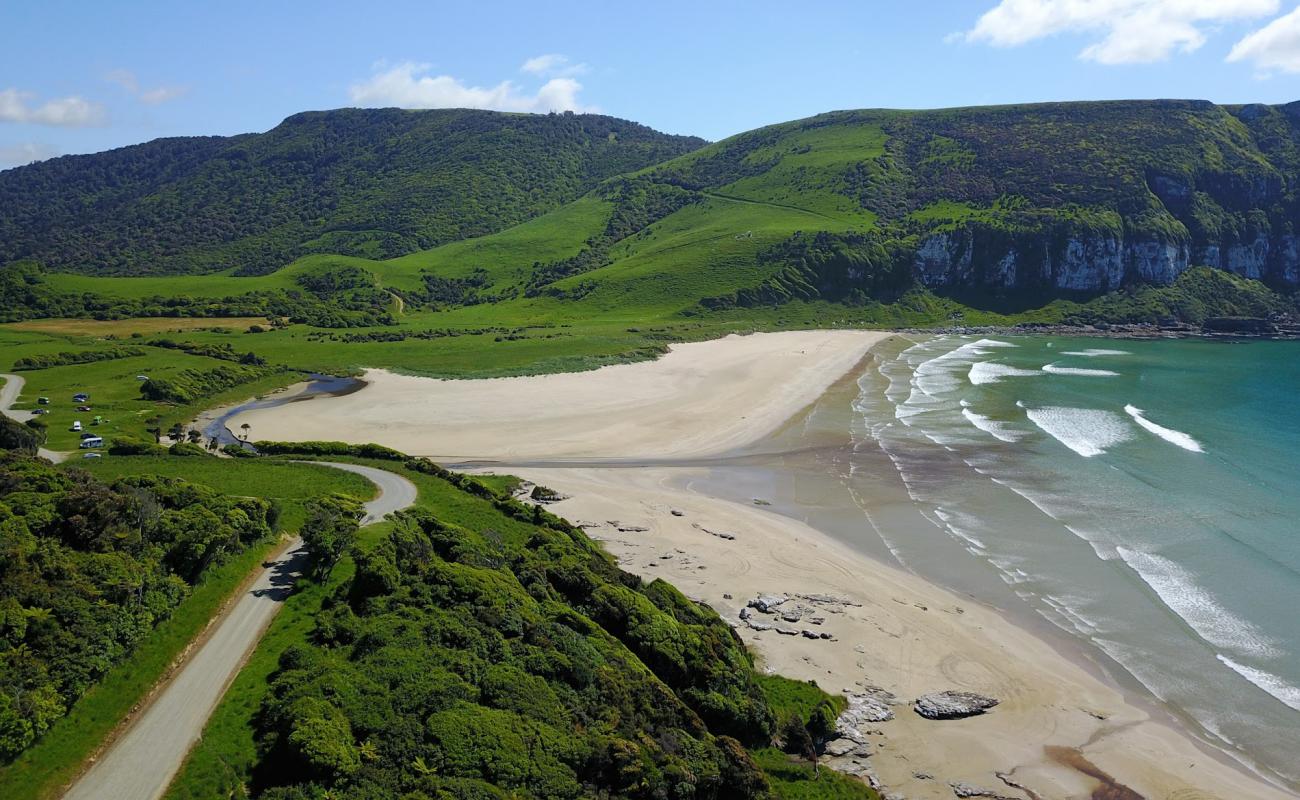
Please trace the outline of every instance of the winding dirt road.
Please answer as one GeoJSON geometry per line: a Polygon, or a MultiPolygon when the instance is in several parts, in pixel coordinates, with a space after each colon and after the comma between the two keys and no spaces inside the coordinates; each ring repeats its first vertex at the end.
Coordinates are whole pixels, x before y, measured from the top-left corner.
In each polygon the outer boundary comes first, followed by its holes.
{"type": "MultiPolygon", "coordinates": [[[[64,795],[65,800],[155,800],[165,792],[215,707],[291,591],[294,582],[305,565],[306,556],[300,539],[295,538],[279,556],[266,564],[247,593],[240,597],[216,626],[215,630],[128,728],[64,795]]],[[[411,506],[416,498],[416,487],[404,477],[379,469],[346,463],[310,462],[363,475],[378,487],[380,494],[365,505],[364,525],[374,524],[387,514],[411,506]]]]}

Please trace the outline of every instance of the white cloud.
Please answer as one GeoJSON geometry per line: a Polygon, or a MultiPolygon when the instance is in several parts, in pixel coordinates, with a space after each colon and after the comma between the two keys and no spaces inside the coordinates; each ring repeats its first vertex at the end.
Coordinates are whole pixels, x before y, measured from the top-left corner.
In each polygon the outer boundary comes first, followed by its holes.
{"type": "Polygon", "coordinates": [[[1247,35],[1235,44],[1226,59],[1230,62],[1249,60],[1264,74],[1275,72],[1300,73],[1300,6],[1294,10],[1247,35]]]}
{"type": "Polygon", "coordinates": [[[84,127],[104,124],[106,113],[103,106],[75,96],[50,100],[38,106],[29,106],[32,94],[12,88],[0,90],[0,122],[35,124],[69,127],[84,127]]]}
{"type": "Polygon", "coordinates": [[[158,105],[180,97],[189,92],[189,86],[164,85],[149,89],[143,89],[136,75],[128,69],[115,69],[105,74],[104,79],[121,87],[134,96],[142,103],[149,105],[158,105]]]}
{"type": "Polygon", "coordinates": [[[583,85],[569,77],[554,77],[547,81],[534,93],[529,93],[508,79],[490,87],[471,86],[450,75],[429,75],[430,65],[405,62],[353,84],[349,91],[352,101],[360,105],[373,106],[396,106],[406,108],[474,108],[522,112],[577,111],[594,111],[593,107],[583,106],[578,97],[583,85]]]}
{"type": "Polygon", "coordinates": [[[159,86],[159,87],[141,92],[138,96],[139,101],[147,105],[158,105],[184,96],[189,90],[189,86],[159,86]]]}
{"type": "Polygon", "coordinates": [[[123,69],[116,69],[109,72],[104,75],[104,80],[116,84],[121,87],[134,94],[139,91],[139,83],[134,73],[129,70],[123,69]]]}
{"type": "Polygon", "coordinates": [[[1205,44],[1207,31],[1223,23],[1267,16],[1277,11],[1279,0],[1001,0],[997,6],[986,12],[964,36],[967,42],[982,42],[1001,47],[1012,47],[1062,33],[1095,33],[1101,37],[1081,50],[1078,57],[1104,64],[1148,63],[1166,59],[1174,52],[1191,52],[1205,44]]]}
{"type": "Polygon", "coordinates": [[[0,169],[11,167],[20,166],[54,157],[60,154],[56,149],[47,145],[36,143],[21,143],[13,145],[0,146],[0,169]]]}
{"type": "Polygon", "coordinates": [[[521,71],[545,77],[571,77],[586,73],[589,67],[584,63],[572,63],[567,56],[560,54],[545,54],[527,59],[521,67],[521,71]]]}

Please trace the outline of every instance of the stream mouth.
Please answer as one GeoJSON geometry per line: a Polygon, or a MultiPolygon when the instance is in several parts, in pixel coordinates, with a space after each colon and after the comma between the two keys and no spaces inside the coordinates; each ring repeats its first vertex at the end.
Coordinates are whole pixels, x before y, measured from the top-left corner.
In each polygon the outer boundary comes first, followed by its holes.
{"type": "Polygon", "coordinates": [[[205,438],[215,438],[221,446],[231,444],[248,445],[228,427],[229,421],[239,414],[252,410],[271,408],[312,399],[321,396],[338,397],[354,393],[364,388],[366,382],[360,378],[334,376],[319,374],[311,374],[306,386],[300,391],[286,396],[275,396],[255,399],[230,408],[207,424],[202,431],[205,438]]]}

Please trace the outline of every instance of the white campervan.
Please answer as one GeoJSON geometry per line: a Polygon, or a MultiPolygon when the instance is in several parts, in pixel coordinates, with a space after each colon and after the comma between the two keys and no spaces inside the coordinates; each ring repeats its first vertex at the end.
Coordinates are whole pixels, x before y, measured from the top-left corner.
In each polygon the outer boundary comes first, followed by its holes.
{"type": "Polygon", "coordinates": [[[104,441],[102,437],[92,436],[81,440],[79,447],[83,449],[98,448],[102,448],[104,445],[104,441]]]}

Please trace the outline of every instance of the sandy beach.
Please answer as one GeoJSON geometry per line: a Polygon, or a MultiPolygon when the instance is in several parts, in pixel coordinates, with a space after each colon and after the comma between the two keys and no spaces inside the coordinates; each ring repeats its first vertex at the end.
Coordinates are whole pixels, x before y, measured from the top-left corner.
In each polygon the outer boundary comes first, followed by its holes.
{"type": "MultiPolygon", "coordinates": [[[[952,798],[951,782],[961,782],[999,796],[1023,798],[1282,798],[1295,796],[1251,776],[1135,702],[1084,666],[994,610],[870,557],[798,521],[756,505],[726,501],[692,490],[692,482],[709,474],[705,466],[512,465],[507,470],[570,496],[551,509],[582,525],[630,570],[648,579],[664,578],[733,622],[764,668],[852,695],[876,687],[897,696],[893,719],[864,727],[872,754],[866,761],[886,791],[910,798],[952,798]],[[1001,701],[989,714],[962,720],[931,721],[914,714],[909,703],[920,694],[950,689],[980,692],[1001,701]],[[788,596],[790,605],[810,609],[796,627],[828,633],[829,640],[753,629],[739,617],[748,600],[773,593],[788,596]]],[[[438,381],[373,371],[361,391],[241,414],[232,424],[251,424],[254,438],[370,441],[445,460],[527,461],[684,459],[719,454],[753,443],[795,416],[858,363],[871,346],[890,335],[870,332],[814,331],[746,336],[677,346],[659,361],[573,374],[474,381],[438,381]]]]}
{"type": "Polygon", "coordinates": [[[479,380],[437,380],[368,369],[365,389],[351,394],[242,413],[228,421],[232,430],[249,423],[253,439],[369,441],[442,461],[489,460],[511,461],[598,458],[658,458],[700,456],[723,452],[765,435],[813,400],[888,334],[868,331],[794,331],[675,345],[657,361],[612,366],[586,372],[479,380]]]}

